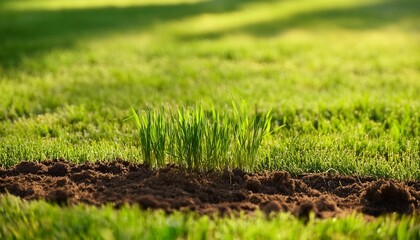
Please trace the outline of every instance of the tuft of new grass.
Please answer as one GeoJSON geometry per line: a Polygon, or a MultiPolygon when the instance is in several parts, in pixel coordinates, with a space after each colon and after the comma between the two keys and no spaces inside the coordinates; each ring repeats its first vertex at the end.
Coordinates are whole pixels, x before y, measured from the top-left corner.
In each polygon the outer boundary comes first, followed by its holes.
{"type": "Polygon", "coordinates": [[[264,139],[268,138],[273,132],[271,128],[271,111],[261,114],[250,115],[246,104],[244,101],[239,107],[233,102],[233,111],[221,112],[212,107],[209,111],[205,111],[202,105],[198,105],[194,108],[180,108],[174,113],[162,108],[155,110],[146,110],[139,113],[132,109],[133,118],[137,127],[141,152],[145,164],[156,167],[160,167],[167,163],[174,163],[185,168],[206,169],[239,168],[251,171],[255,170],[259,151],[264,139]]]}
{"type": "Polygon", "coordinates": [[[254,170],[257,163],[258,151],[262,143],[265,138],[271,135],[271,121],[272,119],[271,114],[271,110],[263,115],[258,115],[257,113],[251,117],[249,116],[246,104],[242,103],[239,109],[233,102],[234,112],[234,122],[236,123],[235,130],[235,144],[234,161],[234,165],[240,168],[250,170],[254,170]]]}
{"type": "Polygon", "coordinates": [[[163,109],[161,112],[153,111],[147,111],[139,115],[132,108],[133,117],[135,121],[139,134],[140,145],[141,151],[143,158],[145,164],[150,165],[154,165],[161,166],[165,164],[166,144],[168,139],[167,134],[169,125],[165,118],[162,114],[163,114],[163,109]]]}

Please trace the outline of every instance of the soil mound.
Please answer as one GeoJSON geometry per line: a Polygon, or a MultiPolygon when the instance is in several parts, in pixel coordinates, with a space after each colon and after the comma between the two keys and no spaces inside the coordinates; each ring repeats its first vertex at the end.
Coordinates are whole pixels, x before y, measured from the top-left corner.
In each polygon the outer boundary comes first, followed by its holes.
{"type": "Polygon", "coordinates": [[[363,211],[370,214],[374,215],[378,215],[382,213],[386,213],[395,212],[408,214],[412,213],[415,209],[415,205],[418,206],[418,203],[415,198],[411,196],[410,192],[410,188],[401,184],[391,181],[380,180],[370,184],[367,188],[362,195],[362,201],[364,202],[364,206],[363,211]]]}
{"type": "Polygon", "coordinates": [[[311,212],[321,218],[345,215],[353,211],[357,211],[373,216],[389,213],[411,214],[420,212],[420,182],[396,182],[391,180],[322,174],[307,174],[292,176],[286,172],[247,173],[240,170],[233,170],[201,172],[193,170],[185,170],[172,165],[156,170],[151,169],[144,165],[119,160],[105,163],[90,163],[78,165],[64,161],[55,160],[40,163],[32,162],[23,162],[11,168],[0,170],[0,194],[10,193],[27,200],[41,199],[60,204],[73,204],[81,202],[96,205],[111,203],[118,207],[124,204],[136,204],[145,209],[162,209],[167,212],[178,211],[195,211],[201,214],[216,213],[223,215],[242,211],[250,213],[259,209],[268,215],[273,213],[287,211],[306,219],[311,212]]]}

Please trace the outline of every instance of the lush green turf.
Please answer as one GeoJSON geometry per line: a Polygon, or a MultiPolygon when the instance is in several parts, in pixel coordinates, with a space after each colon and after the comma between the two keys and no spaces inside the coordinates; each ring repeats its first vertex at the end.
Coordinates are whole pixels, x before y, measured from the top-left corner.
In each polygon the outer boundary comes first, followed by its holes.
{"type": "MultiPolygon", "coordinates": [[[[326,171],[332,168],[343,174],[371,175],[401,179],[420,179],[420,16],[420,2],[415,0],[346,0],[338,1],[212,0],[208,1],[182,0],[137,1],[133,0],[60,1],[56,0],[0,0],[0,165],[9,166],[22,160],[38,160],[61,157],[79,162],[120,158],[136,161],[143,160],[137,130],[133,121],[125,121],[131,114],[130,109],[158,109],[162,105],[170,109],[201,104],[206,112],[212,106],[222,113],[231,111],[231,101],[243,99],[250,105],[248,112],[264,113],[272,109],[273,126],[285,125],[269,141],[265,141],[257,156],[261,168],[284,169],[293,172],[326,171]]],[[[118,214],[108,210],[80,210],[64,210],[70,221],[86,221],[83,226],[99,224],[101,213],[111,219],[108,226],[123,226],[130,235],[131,228],[114,219],[118,214]]],[[[42,216],[47,208],[57,212],[58,208],[34,205],[10,210],[10,222],[26,223],[15,214],[42,216]]],[[[316,224],[305,233],[294,219],[281,224],[292,224],[292,234],[322,233],[325,226],[345,227],[331,222],[316,224]]],[[[278,222],[268,223],[261,218],[247,222],[261,229],[264,224],[282,232],[278,222]]],[[[356,224],[339,232],[359,232],[357,219],[356,224]]],[[[205,234],[215,235],[224,231],[211,227],[205,234]]],[[[241,235],[240,225],[232,226],[241,235]]],[[[126,212],[134,217],[144,214],[126,212]]],[[[55,217],[44,219],[56,223],[55,217]]],[[[326,232],[333,237],[335,232],[326,232]]]]}
{"type": "Polygon", "coordinates": [[[268,218],[259,213],[254,216],[215,218],[177,213],[167,216],[162,212],[151,212],[143,211],[135,207],[124,207],[117,211],[108,205],[100,209],[81,205],[72,208],[55,206],[42,202],[35,202],[27,203],[13,197],[5,197],[1,199],[0,212],[0,238],[5,239],[120,239],[402,239],[420,239],[420,217],[405,217],[389,216],[370,221],[366,221],[361,215],[354,215],[339,219],[317,220],[312,218],[306,223],[286,214],[281,214],[268,218]]]}

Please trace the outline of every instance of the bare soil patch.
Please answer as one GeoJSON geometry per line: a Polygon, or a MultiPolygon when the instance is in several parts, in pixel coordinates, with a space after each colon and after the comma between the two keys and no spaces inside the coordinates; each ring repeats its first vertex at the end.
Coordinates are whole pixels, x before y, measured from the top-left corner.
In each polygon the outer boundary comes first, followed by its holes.
{"type": "Polygon", "coordinates": [[[162,209],[167,212],[178,211],[193,211],[203,214],[217,213],[223,215],[242,211],[251,213],[258,209],[268,214],[287,211],[301,217],[307,217],[310,212],[321,218],[345,215],[356,210],[372,217],[394,212],[402,214],[420,213],[420,181],[400,182],[390,180],[323,174],[305,174],[293,176],[286,172],[247,173],[240,170],[232,170],[201,172],[193,170],[185,170],[172,165],[156,170],[140,164],[135,164],[125,161],[116,161],[105,163],[74,164],[65,161],[53,160],[40,163],[32,162],[23,162],[11,168],[0,170],[0,194],[10,193],[27,200],[41,199],[60,204],[69,204],[84,203],[98,205],[113,203],[117,208],[124,204],[136,204],[145,209],[162,209]]]}

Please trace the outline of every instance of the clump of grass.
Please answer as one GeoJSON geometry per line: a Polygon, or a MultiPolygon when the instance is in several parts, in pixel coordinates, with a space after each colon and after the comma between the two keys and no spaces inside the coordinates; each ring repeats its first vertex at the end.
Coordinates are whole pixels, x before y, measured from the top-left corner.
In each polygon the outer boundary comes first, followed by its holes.
{"type": "Polygon", "coordinates": [[[197,106],[195,110],[187,109],[183,108],[179,110],[176,118],[173,118],[172,125],[172,131],[170,134],[173,138],[171,155],[176,157],[178,161],[182,166],[186,166],[190,168],[200,168],[202,164],[200,162],[203,158],[205,143],[205,130],[207,126],[205,117],[204,116],[204,112],[201,106],[197,106]]]}
{"type": "Polygon", "coordinates": [[[214,107],[209,111],[205,111],[201,104],[193,108],[180,108],[175,113],[167,111],[163,108],[143,111],[138,114],[132,110],[136,125],[139,132],[139,140],[142,155],[145,163],[151,166],[160,167],[168,163],[174,163],[183,167],[199,169],[219,169],[229,167],[236,167],[251,171],[255,169],[259,149],[265,138],[271,135],[271,110],[262,115],[257,113],[252,116],[248,114],[247,106],[244,102],[238,107],[233,102],[233,111],[220,113],[214,107]]]}
{"type": "Polygon", "coordinates": [[[164,110],[163,107],[161,111],[144,111],[139,115],[132,109],[133,116],[139,133],[140,146],[143,158],[145,164],[152,166],[161,166],[165,164],[166,153],[165,152],[167,147],[166,145],[168,138],[168,130],[169,126],[167,121],[164,115],[164,110]]]}
{"type": "Polygon", "coordinates": [[[210,121],[205,129],[205,158],[207,162],[207,166],[213,169],[219,169],[230,166],[230,158],[229,156],[232,143],[232,137],[235,133],[231,126],[231,121],[226,114],[221,113],[212,108],[211,113],[210,121]]]}
{"type": "Polygon", "coordinates": [[[236,150],[234,153],[234,161],[237,166],[242,169],[251,170],[255,169],[257,158],[258,151],[262,143],[263,139],[270,135],[271,123],[271,111],[269,111],[264,115],[259,115],[257,112],[254,116],[250,116],[247,112],[247,105],[243,102],[238,108],[234,102],[233,104],[234,110],[234,117],[233,124],[235,124],[235,146],[236,150]]]}

